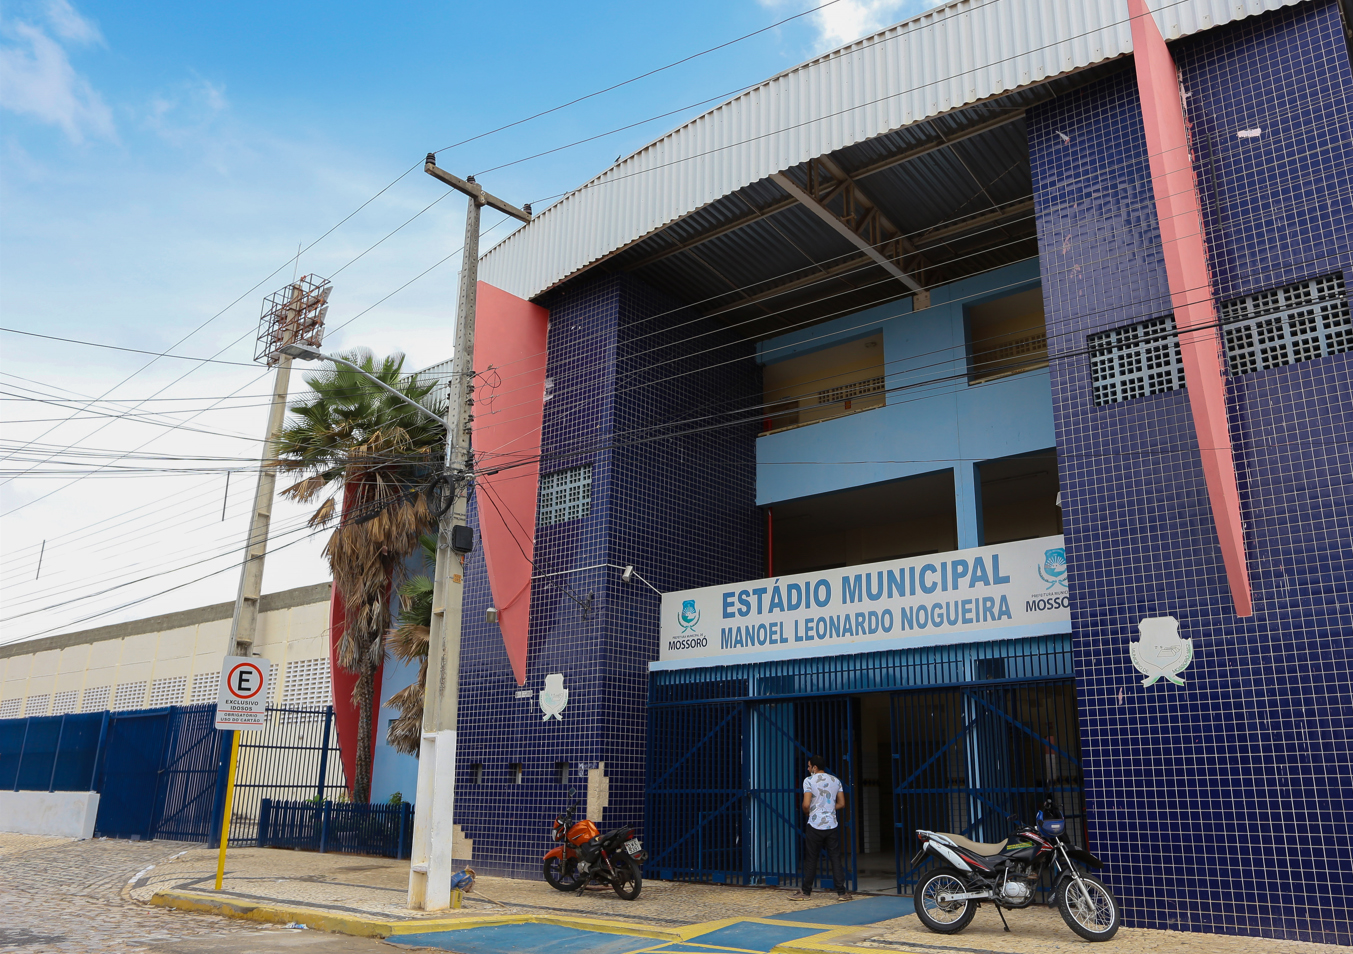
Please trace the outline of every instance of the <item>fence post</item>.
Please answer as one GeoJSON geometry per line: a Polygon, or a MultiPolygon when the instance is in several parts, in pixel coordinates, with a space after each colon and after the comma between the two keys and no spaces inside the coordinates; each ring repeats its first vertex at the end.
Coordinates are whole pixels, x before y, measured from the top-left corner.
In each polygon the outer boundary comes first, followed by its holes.
{"type": "Polygon", "coordinates": [[[335,708],[331,705],[327,705],[325,715],[325,723],[322,738],[320,762],[316,796],[323,800],[327,768],[331,728],[335,708]]]}
{"type": "Polygon", "coordinates": [[[272,800],[268,798],[260,799],[259,817],[257,831],[257,847],[261,848],[266,846],[271,812],[272,800]]]}
{"type": "Polygon", "coordinates": [[[408,822],[411,811],[411,803],[403,802],[400,806],[400,815],[399,830],[396,859],[401,859],[405,858],[405,834],[408,829],[408,822]]]}
{"type": "Polygon", "coordinates": [[[49,793],[55,791],[55,779],[59,763],[61,746],[64,735],[64,729],[66,721],[66,715],[62,714],[58,737],[53,758],[53,764],[51,776],[49,782],[49,793]]]}
{"type": "Polygon", "coordinates": [[[326,849],[329,820],[330,818],[330,808],[331,802],[327,799],[323,801],[321,811],[321,827],[319,853],[325,853],[326,849]]]}
{"type": "Polygon", "coordinates": [[[108,710],[104,710],[101,724],[100,733],[92,766],[89,787],[90,791],[101,791],[100,779],[105,745],[111,719],[111,714],[108,710]]]}

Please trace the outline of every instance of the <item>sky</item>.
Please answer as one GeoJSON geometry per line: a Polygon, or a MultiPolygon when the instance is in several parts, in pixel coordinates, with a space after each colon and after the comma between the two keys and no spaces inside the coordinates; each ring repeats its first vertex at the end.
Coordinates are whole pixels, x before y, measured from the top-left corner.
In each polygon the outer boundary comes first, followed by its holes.
{"type": "MultiPolygon", "coordinates": [[[[766,32],[500,133],[481,135],[812,9],[822,0],[694,0],[678,5],[603,2],[186,4],[8,0],[0,9],[0,327],[0,475],[0,642],[73,631],[234,599],[271,385],[271,374],[252,360],[261,304],[299,272],[333,280],[325,351],[403,352],[410,371],[450,358],[464,200],[420,171],[426,152],[459,176],[489,170],[478,181],[507,201],[543,206],[684,121],[764,78],[934,5],[926,0],[838,0],[766,32]],[[528,161],[516,160],[652,117],[637,127],[528,161]]],[[[278,500],[264,579],[264,593],[328,580],[323,533],[305,528],[306,508],[278,500]]],[[[509,233],[511,224],[486,212],[482,249],[509,233]]],[[[291,394],[304,393],[302,374],[293,374],[291,394]]]]}

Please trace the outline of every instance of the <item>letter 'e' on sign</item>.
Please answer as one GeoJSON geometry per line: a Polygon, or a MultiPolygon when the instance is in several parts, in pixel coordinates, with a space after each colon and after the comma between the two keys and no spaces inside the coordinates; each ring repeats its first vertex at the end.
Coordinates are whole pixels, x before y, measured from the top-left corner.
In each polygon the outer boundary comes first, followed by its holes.
{"type": "Polygon", "coordinates": [[[262,728],[266,722],[266,709],[269,690],[267,683],[269,662],[259,657],[227,657],[223,665],[217,704],[215,728],[249,730],[262,728]]]}

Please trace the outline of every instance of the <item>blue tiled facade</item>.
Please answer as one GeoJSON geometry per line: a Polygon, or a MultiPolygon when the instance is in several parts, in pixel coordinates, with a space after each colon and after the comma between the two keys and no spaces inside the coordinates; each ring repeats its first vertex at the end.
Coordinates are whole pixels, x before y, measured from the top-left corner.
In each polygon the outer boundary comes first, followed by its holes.
{"type": "Polygon", "coordinates": [[[479,548],[467,560],[462,660],[456,819],[473,845],[473,863],[480,872],[538,876],[553,812],[564,806],[569,784],[585,799],[589,769],[604,770],[610,793],[600,826],[642,825],[648,662],[657,657],[657,594],[640,580],[622,584],[619,568],[632,565],[641,577],[663,591],[758,576],[762,550],[761,516],[755,505],[754,435],[760,419],[729,427],[728,409],[756,403],[761,381],[750,344],[736,343],[726,330],[665,300],[636,281],[619,275],[578,283],[545,302],[550,312],[542,474],[583,465],[593,468],[589,515],[538,528],[534,551],[535,575],[526,687],[534,696],[520,698],[497,627],[484,623],[491,599],[479,548]],[[544,721],[536,697],[550,673],[562,673],[569,696],[561,720],[544,721]],[[676,434],[668,422],[706,416],[713,428],[687,424],[676,434]],[[722,347],[726,363],[710,362],[705,351],[722,347]],[[511,764],[522,764],[522,782],[510,781],[511,764]],[[555,765],[568,765],[567,783],[558,782],[555,765]],[[474,783],[474,765],[482,766],[481,782],[474,783]]]}
{"type": "MultiPolygon", "coordinates": [[[[1350,826],[1353,780],[1347,744],[1353,713],[1350,678],[1353,479],[1353,355],[1343,354],[1229,378],[1229,407],[1255,612],[1248,620],[1235,617],[1208,502],[1186,390],[1094,407],[1085,335],[1170,313],[1134,72],[1130,69],[1030,110],[1028,120],[1072,601],[1073,628],[1091,846],[1105,858],[1128,925],[1352,943],[1353,859],[1350,826]],[[1174,615],[1195,649],[1183,686],[1143,683],[1128,654],[1141,618],[1174,615]]],[[[1337,2],[1304,3],[1172,44],[1192,127],[1216,301],[1334,272],[1353,278],[1353,150],[1350,146],[1353,83],[1337,2]]]]}

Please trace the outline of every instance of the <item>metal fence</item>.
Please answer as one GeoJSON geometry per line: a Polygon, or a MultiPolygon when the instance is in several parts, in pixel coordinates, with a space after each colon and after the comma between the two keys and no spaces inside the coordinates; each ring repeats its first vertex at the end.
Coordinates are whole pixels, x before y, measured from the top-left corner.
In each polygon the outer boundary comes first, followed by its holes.
{"type": "Polygon", "coordinates": [[[264,798],[260,804],[256,844],[260,847],[279,847],[325,852],[329,851],[406,858],[410,856],[413,834],[413,805],[407,802],[396,804],[353,804],[328,800],[280,801],[264,798]]]}
{"type": "MultiPolygon", "coordinates": [[[[75,714],[0,720],[0,787],[33,791],[97,791],[101,797],[94,831],[102,836],[144,839],[161,838],[204,843],[219,838],[231,736],[214,728],[214,704],[143,710],[75,714]]],[[[347,793],[331,705],[305,708],[270,708],[264,729],[242,733],[230,833],[231,845],[252,845],[258,843],[261,801],[337,800],[347,793]]]]}
{"type": "Polygon", "coordinates": [[[298,802],[312,799],[337,801],[346,797],[347,791],[332,706],[268,708],[266,725],[258,730],[242,732],[230,826],[230,845],[252,845],[258,843],[260,814],[263,798],[284,802],[298,802]]]}

